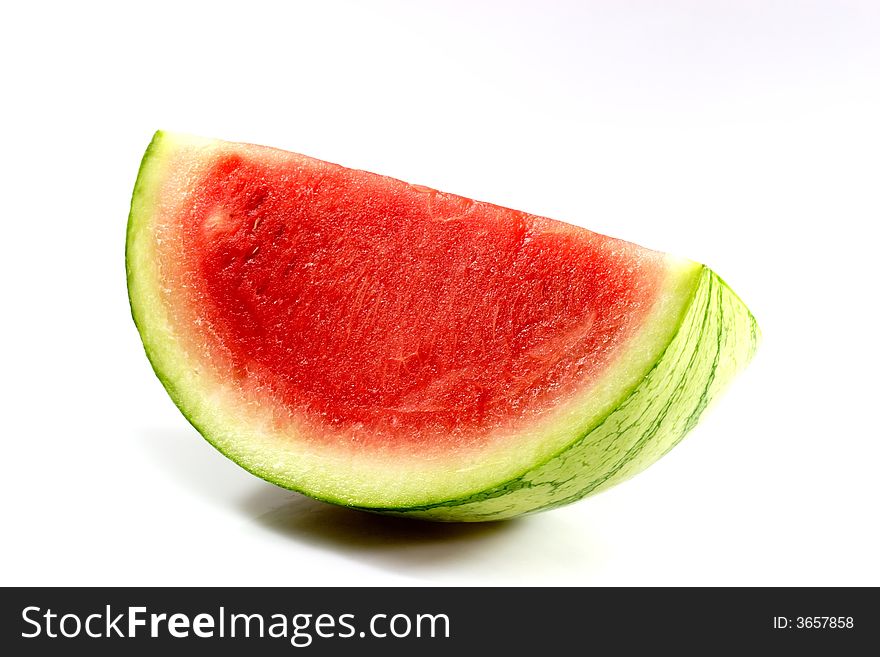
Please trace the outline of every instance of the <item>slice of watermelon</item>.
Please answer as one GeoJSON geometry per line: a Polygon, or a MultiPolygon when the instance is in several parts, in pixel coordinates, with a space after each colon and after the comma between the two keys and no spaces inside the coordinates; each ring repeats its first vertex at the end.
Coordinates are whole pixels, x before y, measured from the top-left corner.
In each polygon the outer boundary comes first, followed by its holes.
{"type": "Polygon", "coordinates": [[[249,471],[272,482],[330,502],[371,510],[442,520],[493,520],[563,505],[610,486],[642,470],[674,446],[696,422],[707,405],[752,355],[759,338],[756,322],[738,297],[709,268],[559,222],[278,150],[159,132],[146,151],[133,195],[126,250],[130,304],[149,359],[177,406],[212,445],[249,471]]]}

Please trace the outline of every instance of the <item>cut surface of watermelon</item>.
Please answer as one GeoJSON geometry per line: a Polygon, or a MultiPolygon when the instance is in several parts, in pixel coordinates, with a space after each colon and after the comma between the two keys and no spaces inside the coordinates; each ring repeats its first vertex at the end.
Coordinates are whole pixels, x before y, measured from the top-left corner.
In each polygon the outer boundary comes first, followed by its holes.
{"type": "Polygon", "coordinates": [[[215,447],[247,469],[271,482],[338,504],[441,520],[496,520],[567,503],[622,480],[657,460],[691,428],[710,400],[750,358],[757,343],[757,326],[746,308],[718,277],[705,267],[564,223],[274,149],[158,132],[145,154],[133,195],[126,250],[128,282],[133,315],[153,367],[182,412],[215,447]]]}

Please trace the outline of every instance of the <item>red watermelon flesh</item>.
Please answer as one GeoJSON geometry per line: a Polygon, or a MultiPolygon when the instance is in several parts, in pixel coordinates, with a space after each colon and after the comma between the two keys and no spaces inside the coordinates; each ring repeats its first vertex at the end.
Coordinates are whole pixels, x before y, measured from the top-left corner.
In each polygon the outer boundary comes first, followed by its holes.
{"type": "Polygon", "coordinates": [[[405,448],[444,449],[447,443],[477,441],[488,432],[539,413],[584,386],[602,371],[649,311],[666,271],[661,255],[558,222],[306,158],[293,156],[267,165],[228,154],[205,173],[186,213],[178,217],[179,239],[165,241],[159,256],[180,263],[180,283],[186,282],[188,312],[201,328],[199,339],[216,339],[223,347],[230,374],[248,372],[248,384],[270,390],[284,406],[318,424],[350,431],[356,426],[359,439],[405,448]]]}
{"type": "Polygon", "coordinates": [[[231,416],[202,433],[245,467],[283,485],[351,505],[404,511],[469,498],[522,474],[524,457],[506,459],[504,449],[533,455],[539,465],[581,437],[546,438],[577,415],[586,420],[636,384],[654,366],[677,332],[701,283],[701,266],[564,223],[274,149],[159,134],[146,157],[135,193],[129,233],[129,278],[134,313],[157,371],[187,416],[231,416]],[[464,464],[483,458],[491,464],[480,482],[463,475],[462,485],[414,486],[404,501],[382,495],[382,488],[415,477],[426,481],[482,468],[464,464]],[[393,477],[378,486],[362,482],[391,459],[393,477]],[[316,477],[332,482],[329,491],[311,481],[316,477]],[[167,364],[157,353],[175,351],[167,364]],[[347,489],[343,479],[361,481],[347,489]]]}

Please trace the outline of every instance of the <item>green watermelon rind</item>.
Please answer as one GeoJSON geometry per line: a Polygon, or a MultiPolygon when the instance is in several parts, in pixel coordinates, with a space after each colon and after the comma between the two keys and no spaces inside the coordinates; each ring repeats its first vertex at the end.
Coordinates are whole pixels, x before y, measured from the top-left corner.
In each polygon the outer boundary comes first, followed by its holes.
{"type": "Polygon", "coordinates": [[[697,287],[676,335],[644,379],[610,412],[559,453],[525,473],[481,493],[441,503],[405,509],[369,509],[376,511],[440,521],[476,521],[499,520],[562,506],[615,485],[637,474],[671,450],[696,424],[708,406],[753,357],[760,341],[760,331],[753,315],[726,283],[708,267],[703,267],[697,287]]]}
{"type": "Polygon", "coordinates": [[[227,457],[254,474],[274,484],[326,502],[374,512],[443,521],[477,521],[498,520],[566,504],[614,485],[642,470],[673,447],[694,424],[707,406],[754,354],[759,337],[756,321],[743,303],[715,273],[700,264],[681,271],[676,294],[691,294],[670,333],[669,343],[657,350],[659,357],[634,384],[626,386],[604,413],[595,416],[568,439],[564,448],[518,472],[478,491],[425,502],[388,505],[344,498],[302,486],[235,452],[211,424],[210,410],[189,390],[175,381],[167,360],[170,341],[154,318],[142,278],[149,278],[148,267],[158,267],[133,248],[137,232],[145,230],[156,182],[162,171],[161,144],[166,135],[159,131],[143,156],[132,198],[126,238],[126,267],[131,310],[153,370],[180,411],[206,440],[227,457]],[[638,412],[638,422],[626,423],[638,412]],[[677,381],[676,386],[663,386],[668,381],[677,381]],[[708,339],[714,329],[715,341],[708,339]]]}

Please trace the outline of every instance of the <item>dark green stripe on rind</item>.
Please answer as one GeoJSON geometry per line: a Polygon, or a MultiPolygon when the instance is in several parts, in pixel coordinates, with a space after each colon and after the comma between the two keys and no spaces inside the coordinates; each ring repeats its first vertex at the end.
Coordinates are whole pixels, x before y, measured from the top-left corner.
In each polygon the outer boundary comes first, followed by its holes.
{"type": "Polygon", "coordinates": [[[467,498],[406,509],[368,509],[374,511],[441,521],[477,521],[498,520],[565,505],[616,484],[640,472],[674,447],[697,422],[707,407],[754,354],[759,338],[757,324],[745,305],[714,272],[704,267],[694,296],[678,332],[660,358],[643,380],[612,412],[549,461],[512,480],[467,498]]]}

